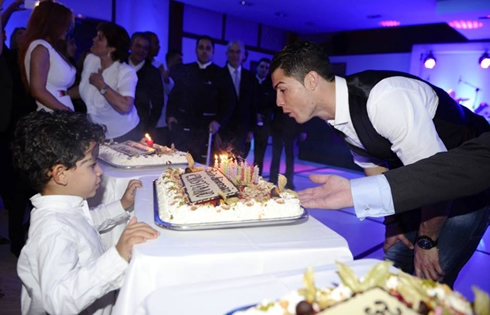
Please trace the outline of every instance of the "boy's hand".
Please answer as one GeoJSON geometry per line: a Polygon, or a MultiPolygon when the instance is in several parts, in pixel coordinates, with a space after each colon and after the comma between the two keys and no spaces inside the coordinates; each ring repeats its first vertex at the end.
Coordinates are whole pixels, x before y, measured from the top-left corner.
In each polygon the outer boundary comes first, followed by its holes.
{"type": "Polygon", "coordinates": [[[135,192],[137,188],[141,188],[143,183],[139,180],[134,180],[134,179],[129,181],[128,186],[122,198],[121,199],[121,204],[124,209],[127,210],[133,205],[134,205],[135,199],[135,192]]]}
{"type": "Polygon", "coordinates": [[[147,239],[156,239],[160,234],[159,232],[152,228],[147,224],[142,222],[138,222],[135,216],[129,222],[122,234],[116,246],[116,248],[120,256],[129,262],[131,258],[133,245],[146,242],[147,239]]]}

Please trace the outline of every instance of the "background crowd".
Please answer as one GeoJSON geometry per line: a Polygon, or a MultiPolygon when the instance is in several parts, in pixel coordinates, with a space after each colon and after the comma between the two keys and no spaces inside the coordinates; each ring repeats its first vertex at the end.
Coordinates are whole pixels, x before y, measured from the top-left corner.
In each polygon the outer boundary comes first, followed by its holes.
{"type": "MultiPolygon", "coordinates": [[[[26,28],[16,28],[10,37],[10,45],[5,44],[6,34],[3,34],[2,52],[0,56],[2,110],[0,132],[2,173],[7,174],[11,181],[2,181],[1,195],[9,214],[9,229],[12,252],[18,256],[24,243],[26,227],[25,210],[30,208],[29,198],[34,194],[12,168],[10,146],[17,121],[28,113],[38,110],[62,110],[86,113],[91,120],[106,127],[105,137],[119,142],[129,140],[140,141],[147,132],[159,145],[175,145],[178,150],[190,152],[197,162],[205,163],[210,139],[212,155],[226,153],[244,159],[248,156],[254,138],[254,162],[262,171],[265,152],[270,135],[273,140],[273,154],[270,175],[271,181],[277,182],[281,153],[285,147],[287,167],[288,188],[293,188],[294,158],[293,146],[296,139],[305,138],[297,123],[276,106],[276,96],[269,74],[270,59],[260,59],[255,69],[244,69],[247,53],[245,45],[239,40],[229,41],[226,51],[227,63],[223,68],[213,63],[214,41],[208,35],[196,39],[196,62],[183,64],[181,50],[171,48],[166,54],[165,63],[155,59],[161,49],[158,36],[150,30],[141,30],[130,36],[124,28],[114,23],[101,23],[93,35],[93,45],[89,50],[79,52],[73,37],[74,17],[71,9],[51,1],[41,1],[33,11],[26,28]]],[[[17,0],[2,11],[2,30],[15,11],[24,10],[24,0],[17,0]]]]}

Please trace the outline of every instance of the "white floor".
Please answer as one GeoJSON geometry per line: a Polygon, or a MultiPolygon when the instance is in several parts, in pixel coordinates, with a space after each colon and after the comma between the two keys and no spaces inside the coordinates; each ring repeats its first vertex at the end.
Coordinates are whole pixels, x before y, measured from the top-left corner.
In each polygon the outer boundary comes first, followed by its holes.
{"type": "MultiPolygon", "coordinates": [[[[350,208],[338,211],[331,211],[315,209],[310,209],[311,215],[343,236],[348,242],[355,259],[370,258],[383,259],[383,251],[382,246],[384,238],[384,227],[382,223],[382,219],[367,219],[363,221],[358,220],[354,213],[354,209],[350,208]]],[[[471,301],[473,301],[474,297],[471,287],[476,286],[485,291],[490,293],[490,231],[488,229],[477,250],[461,272],[455,284],[455,290],[459,291],[471,301]]],[[[300,160],[295,158],[295,171],[294,184],[297,190],[301,190],[315,185],[308,180],[309,174],[334,174],[350,178],[355,178],[365,176],[360,172],[307,161],[300,160]]],[[[265,157],[263,176],[268,177],[270,167],[271,147],[269,146],[265,157]]],[[[247,157],[248,162],[253,164],[253,151],[247,157]]],[[[281,165],[281,172],[285,173],[284,153],[281,165]]]]}

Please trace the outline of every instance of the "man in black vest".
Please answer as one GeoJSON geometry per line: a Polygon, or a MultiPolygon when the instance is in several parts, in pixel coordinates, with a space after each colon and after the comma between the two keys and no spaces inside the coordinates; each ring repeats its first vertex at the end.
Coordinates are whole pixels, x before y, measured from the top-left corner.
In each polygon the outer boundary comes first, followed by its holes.
{"type": "Polygon", "coordinates": [[[147,132],[151,134],[155,132],[156,124],[160,116],[164,103],[164,99],[162,77],[159,70],[153,66],[151,61],[147,60],[150,48],[150,39],[144,32],[135,32],[132,37],[131,53],[129,57],[129,65],[133,67],[136,71],[138,78],[134,103],[140,118],[140,127],[143,132],[147,132]]]}
{"type": "Polygon", "coordinates": [[[206,159],[207,147],[209,133],[215,134],[228,122],[235,105],[234,87],[228,79],[224,70],[211,62],[214,54],[214,41],[208,36],[201,36],[196,43],[197,62],[184,65],[175,70],[173,74],[175,85],[169,97],[166,115],[172,141],[179,150],[190,152],[195,160],[200,163],[205,163],[206,159]]]}
{"type": "MultiPolygon", "coordinates": [[[[457,104],[443,90],[409,74],[389,71],[368,71],[352,75],[346,78],[337,77],[332,73],[328,56],[320,47],[310,42],[298,42],[286,47],[274,57],[271,67],[273,85],[277,91],[277,104],[300,124],[314,117],[324,119],[342,136],[350,147],[356,163],[364,168],[366,175],[377,175],[391,169],[410,164],[433,155],[459,146],[465,141],[476,137],[489,129],[488,123],[481,117],[474,114],[457,104]]],[[[452,286],[460,270],[472,255],[486,229],[489,211],[486,192],[474,196],[424,207],[421,211],[413,211],[386,217],[385,258],[394,261],[396,266],[407,272],[444,282],[452,286]]],[[[366,206],[364,211],[369,213],[370,207],[366,206]]]]}

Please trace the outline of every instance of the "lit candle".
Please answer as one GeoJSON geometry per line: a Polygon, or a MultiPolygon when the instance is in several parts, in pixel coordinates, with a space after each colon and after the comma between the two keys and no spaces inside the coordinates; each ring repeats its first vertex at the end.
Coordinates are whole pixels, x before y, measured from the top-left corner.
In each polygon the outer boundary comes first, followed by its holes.
{"type": "Polygon", "coordinates": [[[146,133],[145,136],[146,139],[145,140],[147,144],[149,147],[153,147],[153,144],[154,142],[148,133],[146,133]]]}
{"type": "Polygon", "coordinates": [[[215,155],[214,166],[215,170],[216,169],[219,167],[218,164],[218,159],[217,155],[215,155]]]}

